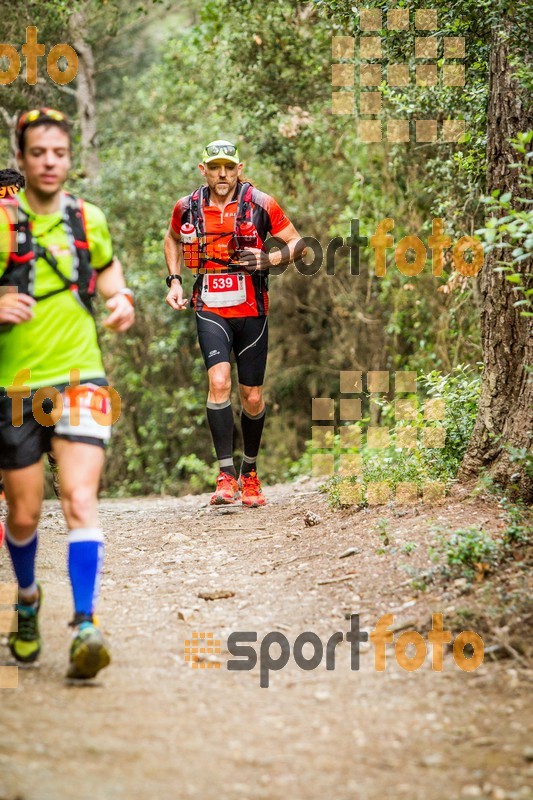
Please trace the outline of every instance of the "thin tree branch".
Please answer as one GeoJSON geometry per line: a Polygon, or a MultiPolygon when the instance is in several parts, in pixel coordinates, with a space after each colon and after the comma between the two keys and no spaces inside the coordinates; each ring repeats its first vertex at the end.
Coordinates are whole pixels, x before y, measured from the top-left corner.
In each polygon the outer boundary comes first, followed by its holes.
{"type": "Polygon", "coordinates": [[[9,113],[4,107],[0,106],[0,112],[9,128],[13,124],[16,119],[18,115],[18,111],[10,117],[9,113]]]}
{"type": "Polygon", "coordinates": [[[132,57],[107,65],[99,69],[95,69],[95,73],[97,76],[115,69],[120,69],[123,67],[131,65],[133,61],[132,57]]]}
{"type": "MultiPolygon", "coordinates": [[[[76,91],[72,88],[70,86],[58,84],[56,82],[55,88],[60,91],[71,95],[76,97],[76,91]]],[[[40,77],[36,80],[38,84],[49,86],[48,82],[44,78],[40,77]]]]}

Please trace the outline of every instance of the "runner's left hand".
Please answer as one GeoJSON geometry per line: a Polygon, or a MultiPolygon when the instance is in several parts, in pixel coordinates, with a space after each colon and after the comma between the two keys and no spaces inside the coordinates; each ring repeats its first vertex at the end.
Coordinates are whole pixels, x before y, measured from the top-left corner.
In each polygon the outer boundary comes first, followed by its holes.
{"type": "Polygon", "coordinates": [[[106,306],[112,313],[104,320],[103,324],[108,328],[117,332],[123,332],[129,329],[135,320],[135,312],[133,307],[125,295],[121,294],[117,294],[106,301],[106,306]]]}

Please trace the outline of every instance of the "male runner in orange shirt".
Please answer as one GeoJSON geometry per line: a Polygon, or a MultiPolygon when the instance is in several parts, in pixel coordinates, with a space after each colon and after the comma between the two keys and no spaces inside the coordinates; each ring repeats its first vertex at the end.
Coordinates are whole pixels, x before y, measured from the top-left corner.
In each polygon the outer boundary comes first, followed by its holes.
{"type": "Polygon", "coordinates": [[[298,233],[275,200],[241,179],[243,167],[236,146],[227,140],[216,140],[206,146],[199,168],[206,182],[200,189],[180,199],[175,205],[164,245],[168,269],[166,302],[175,310],[184,310],[188,302],[183,297],[181,273],[183,265],[201,268],[193,288],[192,305],[195,312],[199,342],[208,373],[207,416],[220,469],[211,504],[233,504],[242,495],[242,504],[251,507],[264,506],[265,500],[257,474],[256,464],[265,418],[263,386],[268,346],[268,269],[301,257],[305,248],[298,233]],[[232,349],[236,359],[242,408],[241,421],[244,451],[240,475],[238,481],[233,459],[233,414],[231,406],[231,377],[230,356],[232,349]],[[184,254],[180,231],[185,223],[193,224],[199,247],[199,260],[188,264],[184,254]],[[269,234],[281,240],[282,250],[267,254],[263,245],[269,234]]]}

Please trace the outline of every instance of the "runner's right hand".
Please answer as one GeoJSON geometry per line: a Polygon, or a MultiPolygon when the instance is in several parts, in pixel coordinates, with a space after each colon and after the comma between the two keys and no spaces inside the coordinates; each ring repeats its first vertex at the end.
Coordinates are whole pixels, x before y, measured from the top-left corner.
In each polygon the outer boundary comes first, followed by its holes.
{"type": "Polygon", "coordinates": [[[26,294],[18,292],[8,292],[0,294],[0,324],[16,324],[30,321],[33,317],[33,313],[32,309],[35,304],[35,299],[26,294]]]}
{"type": "Polygon", "coordinates": [[[179,281],[175,280],[171,283],[171,287],[166,297],[165,301],[169,306],[175,310],[185,310],[188,304],[188,300],[183,298],[183,288],[179,281]]]}

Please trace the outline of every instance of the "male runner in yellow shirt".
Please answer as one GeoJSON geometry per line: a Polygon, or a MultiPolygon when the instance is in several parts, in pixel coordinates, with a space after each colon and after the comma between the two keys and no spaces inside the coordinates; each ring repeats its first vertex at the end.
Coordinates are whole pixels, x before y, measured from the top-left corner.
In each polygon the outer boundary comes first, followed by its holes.
{"type": "Polygon", "coordinates": [[[52,450],[59,467],[63,511],[69,531],[68,562],[74,601],[73,635],[68,678],[92,678],[111,661],[108,648],[95,622],[94,613],[103,559],[103,532],[98,523],[97,492],[104,461],[104,446],[109,436],[109,394],[101,388],[107,384],[90,304],[96,289],[103,296],[110,314],[103,324],[118,332],[126,331],[134,322],[133,297],[125,285],[121,264],[114,256],[105,216],[99,208],[72,197],[62,190],[71,164],[70,126],[64,113],[44,108],[22,113],[17,126],[19,166],[26,178],[26,189],[4,203],[4,220],[16,210],[11,247],[0,253],[0,388],[0,463],[8,505],[6,541],[19,587],[18,632],[10,635],[8,644],[15,659],[26,663],[36,661],[41,649],[38,621],[42,592],[34,574],[43,487],[43,454],[52,450]]]}

